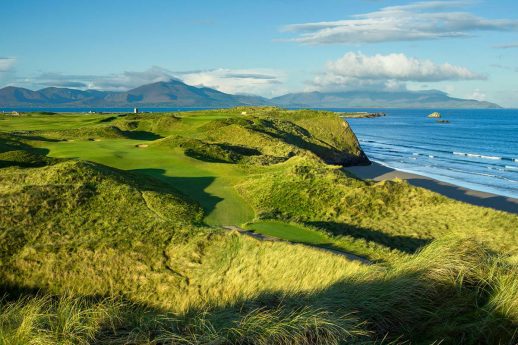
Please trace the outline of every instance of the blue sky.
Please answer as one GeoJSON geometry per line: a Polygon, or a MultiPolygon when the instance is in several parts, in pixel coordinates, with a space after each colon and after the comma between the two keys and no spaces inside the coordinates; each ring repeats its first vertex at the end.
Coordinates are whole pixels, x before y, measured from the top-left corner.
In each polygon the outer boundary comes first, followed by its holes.
{"type": "Polygon", "coordinates": [[[0,33],[0,86],[15,85],[36,89],[51,86],[121,90],[147,83],[174,77],[194,85],[203,85],[234,93],[253,93],[270,96],[297,91],[439,89],[453,96],[493,101],[505,106],[518,107],[518,2],[509,0],[487,1],[458,1],[322,0],[317,3],[313,1],[219,1],[117,0],[105,1],[5,0],[0,3],[2,26],[0,33]]]}

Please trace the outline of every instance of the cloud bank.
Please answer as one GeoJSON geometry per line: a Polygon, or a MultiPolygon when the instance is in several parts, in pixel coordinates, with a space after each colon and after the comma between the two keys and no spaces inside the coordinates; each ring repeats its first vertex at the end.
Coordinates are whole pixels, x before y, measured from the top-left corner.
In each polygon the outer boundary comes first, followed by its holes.
{"type": "Polygon", "coordinates": [[[46,73],[39,75],[29,80],[35,85],[44,86],[67,87],[74,88],[100,90],[123,91],[146,84],[162,81],[167,81],[174,77],[168,70],[155,66],[143,72],[126,71],[118,74],[100,75],[76,75],[57,73],[46,73]]]}
{"type": "Polygon", "coordinates": [[[235,70],[229,69],[214,69],[199,71],[187,72],[179,74],[179,78],[190,85],[211,87],[223,92],[235,94],[259,94],[267,96],[277,95],[284,76],[281,72],[269,69],[239,69],[235,70]]]}
{"type": "Polygon", "coordinates": [[[452,65],[448,63],[438,64],[428,60],[424,60],[408,57],[404,54],[396,53],[385,55],[376,55],[370,56],[360,53],[350,52],[338,59],[327,63],[325,71],[317,75],[312,82],[313,86],[322,89],[375,89],[394,90],[406,88],[406,82],[433,82],[463,80],[478,80],[485,79],[485,76],[475,73],[464,67],[452,65]]]}
{"type": "Polygon", "coordinates": [[[155,66],[145,71],[126,71],[118,74],[102,75],[75,75],[56,73],[45,73],[25,81],[25,83],[45,87],[49,86],[114,91],[125,91],[146,84],[175,79],[180,80],[190,85],[201,87],[211,87],[223,92],[232,93],[246,93],[270,95],[275,92],[275,88],[282,84],[283,74],[275,70],[261,69],[219,69],[188,71],[173,71],[155,66]]]}
{"type": "Polygon", "coordinates": [[[396,41],[430,40],[434,39],[458,37],[467,37],[478,31],[507,31],[518,30],[518,20],[504,19],[486,19],[467,12],[458,11],[454,9],[466,7],[470,1],[425,1],[399,6],[389,6],[373,12],[356,15],[344,20],[286,25],[282,30],[294,33],[298,36],[289,40],[307,44],[360,43],[374,43],[396,41]]]}

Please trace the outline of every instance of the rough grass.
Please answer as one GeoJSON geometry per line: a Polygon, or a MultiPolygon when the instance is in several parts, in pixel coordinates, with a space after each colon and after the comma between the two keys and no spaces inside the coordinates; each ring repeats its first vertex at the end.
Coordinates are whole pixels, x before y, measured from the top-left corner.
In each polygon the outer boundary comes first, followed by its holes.
{"type": "Polygon", "coordinates": [[[332,164],[340,153],[362,160],[353,133],[329,112],[285,111],[275,108],[248,108],[175,114],[111,116],[33,115],[6,119],[0,135],[0,162],[9,162],[0,171],[0,286],[6,293],[0,307],[0,344],[338,344],[417,343],[512,344],[518,341],[517,216],[459,203],[397,180],[378,183],[359,181],[332,164]],[[269,225],[265,231],[292,236],[289,232],[298,229],[294,239],[316,244],[324,237],[334,246],[382,262],[367,266],[321,250],[283,242],[263,242],[209,225],[235,225],[250,222],[269,225]],[[94,127],[102,141],[61,141],[71,133],[88,133],[94,127]],[[210,157],[228,157],[233,154],[241,155],[240,160],[213,161],[210,157]],[[110,138],[115,125],[124,137],[110,138]],[[201,154],[188,156],[188,148],[201,154]],[[54,160],[41,154],[68,160],[54,160]]]}
{"type": "Polygon", "coordinates": [[[292,311],[288,311],[283,308],[253,310],[226,327],[217,328],[201,314],[191,319],[180,319],[172,315],[118,300],[111,299],[95,300],[78,297],[57,297],[37,295],[29,298],[25,298],[0,304],[2,312],[0,316],[0,344],[88,344],[92,343],[113,344],[207,344],[211,343],[234,344],[338,344],[347,339],[352,340],[367,333],[359,329],[356,319],[351,316],[346,316],[339,320],[330,319],[331,315],[324,311],[307,308],[292,311]]]}
{"type": "Polygon", "coordinates": [[[227,144],[213,144],[194,138],[186,138],[179,136],[169,136],[152,144],[161,147],[166,147],[173,148],[178,147],[184,150],[185,155],[206,162],[231,163],[237,163],[250,156],[262,155],[260,151],[244,146],[234,146],[227,144]]]}
{"type": "MultiPolygon", "coordinates": [[[[284,243],[263,243],[231,234],[226,252],[209,250],[196,266],[184,271],[198,288],[196,303],[181,313],[165,311],[176,309],[176,304],[164,310],[130,302],[112,305],[103,301],[89,304],[68,299],[69,306],[60,308],[42,306],[39,298],[34,299],[36,306],[25,307],[27,299],[3,303],[0,335],[7,339],[15,333],[21,340],[44,334],[58,342],[65,337],[71,339],[81,336],[93,342],[89,334],[93,334],[104,343],[161,343],[209,344],[214,342],[244,344],[307,344],[376,343],[382,340],[428,344],[434,342],[477,344],[482,343],[512,344],[517,340],[515,331],[518,321],[515,305],[518,297],[516,266],[510,266],[470,239],[452,239],[434,242],[419,254],[388,267],[367,267],[303,247],[294,248],[284,243]],[[61,319],[72,325],[53,326],[37,319],[40,314],[50,314],[53,321],[61,319]],[[50,327],[68,331],[56,333],[45,331],[50,327]],[[58,309],[66,310],[67,318],[60,318],[58,309]],[[228,258],[228,251],[233,252],[233,258],[228,258]],[[210,298],[200,304],[204,296],[210,298]]],[[[186,290],[174,298],[178,304],[192,298],[196,292],[186,290]]],[[[43,297],[43,304],[48,303],[48,297],[43,297]]]]}
{"type": "MultiPolygon", "coordinates": [[[[201,223],[202,213],[201,208],[181,195],[171,187],[156,180],[120,171],[92,163],[77,161],[68,161],[45,167],[22,169],[15,167],[2,169],[0,184],[0,214],[2,233],[0,240],[0,260],[4,262],[17,252],[30,249],[25,244],[33,241],[40,246],[50,246],[50,251],[62,244],[69,243],[75,247],[102,246],[110,244],[122,248],[139,247],[139,241],[145,239],[158,242],[170,241],[173,235],[188,231],[195,225],[201,223]],[[171,231],[180,228],[184,230],[171,231]]],[[[149,247],[145,249],[154,251],[149,247]]]]}
{"type": "Polygon", "coordinates": [[[48,165],[60,161],[57,159],[53,158],[42,155],[34,152],[23,150],[13,150],[1,153],[0,154],[0,168],[11,166],[30,167],[35,167],[48,165]]]}
{"type": "Polygon", "coordinates": [[[349,247],[352,251],[359,250],[357,254],[369,256],[374,259],[382,259],[386,252],[368,249],[370,242],[375,247],[380,245],[386,248],[412,253],[433,239],[452,233],[469,234],[484,242],[491,248],[500,252],[515,253],[518,249],[518,216],[460,203],[423,189],[410,186],[404,181],[365,182],[351,177],[337,167],[323,166],[311,159],[295,157],[280,166],[272,167],[265,167],[258,173],[249,175],[248,180],[237,186],[244,198],[253,206],[258,218],[300,223],[314,229],[319,229],[336,240],[357,244],[349,247]]]}

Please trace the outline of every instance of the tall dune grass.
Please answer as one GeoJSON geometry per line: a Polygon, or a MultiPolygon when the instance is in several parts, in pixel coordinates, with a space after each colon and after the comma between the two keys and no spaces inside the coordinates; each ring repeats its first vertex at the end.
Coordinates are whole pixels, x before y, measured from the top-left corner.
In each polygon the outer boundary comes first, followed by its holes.
{"type": "MultiPolygon", "coordinates": [[[[435,342],[471,344],[488,343],[512,344],[517,341],[518,314],[516,307],[518,300],[517,267],[508,263],[505,257],[496,256],[476,241],[468,238],[451,238],[433,242],[418,254],[387,266],[365,266],[302,246],[294,246],[284,243],[265,243],[237,235],[231,235],[225,248],[231,248],[226,260],[223,251],[206,251],[199,264],[182,272],[191,279],[191,288],[176,290],[168,307],[153,306],[153,298],[142,285],[135,293],[141,292],[145,299],[136,295],[104,299],[73,297],[52,298],[39,296],[3,302],[0,334],[5,344],[16,341],[20,344],[41,343],[59,343],[168,344],[331,344],[354,343],[373,344],[382,341],[407,341],[426,344],[435,342]],[[186,310],[185,301],[192,301],[186,310]],[[174,304],[184,306],[179,310],[174,304]]],[[[66,289],[53,289],[67,295],[66,289]]],[[[94,277],[82,276],[89,280],[94,277]]]]}
{"type": "MultiPolygon", "coordinates": [[[[13,152],[28,149],[18,134],[15,140],[0,140],[0,150],[9,152],[0,158],[6,168],[0,169],[0,289],[6,293],[0,304],[0,344],[377,344],[382,343],[443,344],[513,344],[517,342],[518,315],[517,216],[459,203],[397,180],[378,183],[361,181],[324,162],[338,162],[343,153],[360,154],[353,133],[339,119],[328,113],[284,111],[274,108],[251,108],[244,118],[239,110],[189,113],[177,117],[144,115],[99,119],[88,117],[88,129],[73,129],[68,123],[64,134],[108,137],[132,131],[160,130],[160,135],[180,135],[242,151],[244,146],[261,152],[266,159],[235,164],[212,163],[185,157],[182,150],[137,149],[131,137],[103,143],[103,154],[112,150],[109,157],[132,157],[121,166],[132,173],[89,162],[71,160],[61,162],[13,152]],[[372,266],[350,261],[345,257],[300,245],[280,242],[265,242],[203,224],[203,214],[236,196],[241,194],[229,205],[250,204],[259,219],[284,221],[302,225],[324,233],[345,248],[351,248],[380,261],[372,266]],[[189,169],[199,168],[191,177],[144,173],[157,152],[164,156],[160,164],[170,160],[184,164],[180,173],[190,175],[189,169]],[[214,183],[232,193],[212,195],[214,183]],[[105,132],[113,121],[122,130],[105,132]],[[27,168],[19,163],[27,162],[41,167],[27,168]],[[204,204],[203,210],[193,199],[204,204]]],[[[39,146],[74,148],[74,142],[39,141],[39,146]]],[[[91,143],[84,139],[76,155],[81,156],[91,143]]],[[[40,122],[41,134],[50,126],[40,122]]],[[[29,143],[38,141],[33,132],[29,143]]]]}

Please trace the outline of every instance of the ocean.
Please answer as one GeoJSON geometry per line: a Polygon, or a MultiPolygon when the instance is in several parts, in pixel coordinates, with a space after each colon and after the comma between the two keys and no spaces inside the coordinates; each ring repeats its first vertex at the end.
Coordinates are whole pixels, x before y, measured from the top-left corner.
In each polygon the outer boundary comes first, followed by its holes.
{"type": "Polygon", "coordinates": [[[518,198],[518,109],[433,109],[442,113],[442,119],[451,121],[446,124],[438,123],[436,119],[426,118],[433,111],[428,109],[328,109],[335,111],[357,111],[384,112],[388,116],[376,118],[347,119],[358,138],[363,149],[371,160],[395,169],[418,174],[471,189],[511,197],[518,198]]]}

